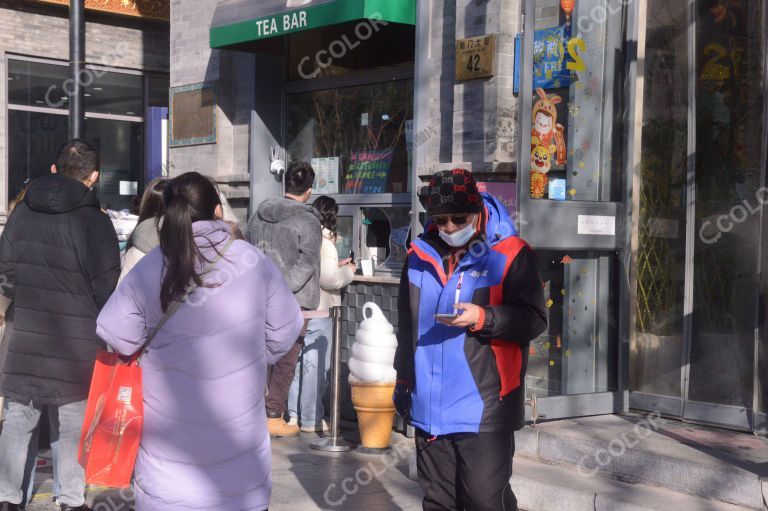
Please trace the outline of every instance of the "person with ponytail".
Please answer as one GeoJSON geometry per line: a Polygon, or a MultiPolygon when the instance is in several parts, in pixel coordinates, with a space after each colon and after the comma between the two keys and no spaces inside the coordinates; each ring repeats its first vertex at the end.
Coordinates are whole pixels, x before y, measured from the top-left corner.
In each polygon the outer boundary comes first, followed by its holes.
{"type": "Polygon", "coordinates": [[[264,401],[267,365],[276,363],[292,347],[304,324],[300,307],[275,264],[251,243],[232,239],[229,225],[221,219],[221,201],[213,185],[206,177],[192,171],[170,180],[164,192],[165,215],[160,234],[160,246],[141,259],[108,301],[98,319],[98,335],[121,355],[131,356],[143,351],[144,428],[135,474],[136,511],[178,511],[194,509],[267,510],[271,489],[271,456],[264,401]],[[161,326],[145,351],[148,334],[161,326]]]}

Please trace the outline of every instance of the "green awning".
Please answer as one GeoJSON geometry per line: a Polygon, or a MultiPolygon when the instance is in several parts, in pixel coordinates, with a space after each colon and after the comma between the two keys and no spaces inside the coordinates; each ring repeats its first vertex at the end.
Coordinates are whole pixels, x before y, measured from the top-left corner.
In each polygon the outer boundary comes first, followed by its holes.
{"type": "Polygon", "coordinates": [[[218,48],[281,36],[287,34],[363,19],[380,20],[385,22],[415,25],[416,17],[416,0],[220,0],[217,5],[210,31],[210,48],[218,48]]]}

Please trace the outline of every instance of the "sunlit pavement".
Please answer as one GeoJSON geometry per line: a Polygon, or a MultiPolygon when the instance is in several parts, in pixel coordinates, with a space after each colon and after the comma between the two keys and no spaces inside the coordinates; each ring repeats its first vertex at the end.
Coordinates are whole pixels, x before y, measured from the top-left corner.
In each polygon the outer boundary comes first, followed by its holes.
{"type": "MultiPolygon", "coordinates": [[[[392,434],[392,451],[384,455],[368,455],[355,452],[331,453],[316,451],[309,448],[309,444],[319,437],[315,434],[302,433],[300,437],[273,439],[273,489],[270,511],[342,510],[389,511],[403,511],[420,510],[422,494],[418,484],[408,478],[410,452],[414,450],[413,440],[398,434],[392,434]]],[[[88,503],[96,511],[128,511],[132,503],[131,491],[89,488],[88,503]]],[[[48,465],[37,469],[35,495],[27,511],[58,511],[52,500],[52,468],[48,465]]]]}

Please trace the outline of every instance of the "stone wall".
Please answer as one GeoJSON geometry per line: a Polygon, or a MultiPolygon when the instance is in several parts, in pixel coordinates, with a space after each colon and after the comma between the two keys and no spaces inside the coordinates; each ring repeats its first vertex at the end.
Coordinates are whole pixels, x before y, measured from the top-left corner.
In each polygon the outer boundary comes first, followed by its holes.
{"type": "Polygon", "coordinates": [[[254,107],[255,85],[255,58],[251,54],[240,52],[211,50],[209,39],[209,30],[217,2],[213,0],[171,0],[171,87],[206,81],[215,81],[218,85],[218,101],[217,122],[218,142],[214,144],[174,148],[170,149],[169,161],[172,175],[176,175],[189,171],[196,171],[215,178],[241,221],[245,222],[248,212],[249,186],[249,157],[250,115],[254,107]]]}
{"type": "Polygon", "coordinates": [[[419,175],[425,176],[446,168],[461,166],[480,173],[514,173],[517,157],[518,103],[513,94],[514,56],[514,41],[520,22],[521,0],[432,0],[433,11],[431,31],[430,91],[427,167],[418,169],[419,175]],[[455,77],[455,40],[487,34],[497,34],[497,72],[493,78],[456,82],[455,77]]]}

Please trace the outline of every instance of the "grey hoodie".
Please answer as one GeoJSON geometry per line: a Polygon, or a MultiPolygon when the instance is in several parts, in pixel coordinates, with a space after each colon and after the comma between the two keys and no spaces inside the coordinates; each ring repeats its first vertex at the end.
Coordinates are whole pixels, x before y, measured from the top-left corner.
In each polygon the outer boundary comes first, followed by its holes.
{"type": "Polygon", "coordinates": [[[315,310],[319,306],[320,292],[319,284],[320,252],[322,240],[322,232],[319,214],[313,207],[288,198],[270,198],[260,204],[256,213],[249,222],[246,235],[248,240],[272,259],[279,268],[302,308],[306,310],[315,310]]]}

